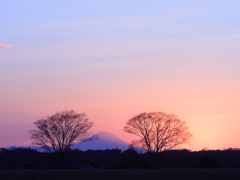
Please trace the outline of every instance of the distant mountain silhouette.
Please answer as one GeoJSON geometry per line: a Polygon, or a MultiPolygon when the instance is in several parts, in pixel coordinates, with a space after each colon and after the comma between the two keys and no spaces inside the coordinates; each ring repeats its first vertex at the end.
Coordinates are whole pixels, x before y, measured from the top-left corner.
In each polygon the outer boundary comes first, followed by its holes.
{"type": "MultiPolygon", "coordinates": [[[[122,140],[116,136],[109,132],[100,132],[96,134],[99,136],[99,140],[83,142],[81,142],[72,146],[71,149],[78,149],[84,151],[91,149],[96,150],[117,149],[116,148],[123,150],[123,151],[128,149],[129,143],[126,142],[122,140]]],[[[40,152],[45,152],[47,151],[42,148],[37,146],[13,146],[15,145],[6,147],[4,148],[8,149],[23,148],[27,148],[36,150],[40,152]]]]}
{"type": "Polygon", "coordinates": [[[41,147],[35,146],[18,146],[12,145],[14,146],[9,146],[4,148],[9,150],[18,148],[31,149],[36,150],[40,152],[46,152],[46,150],[41,147]]]}
{"type": "Polygon", "coordinates": [[[99,136],[99,140],[96,140],[92,142],[90,141],[85,142],[81,142],[77,144],[73,145],[71,149],[79,149],[83,151],[85,151],[89,149],[98,150],[115,149],[117,148],[123,150],[123,151],[128,149],[129,143],[126,142],[122,140],[116,136],[109,132],[100,132],[96,134],[99,136]]]}

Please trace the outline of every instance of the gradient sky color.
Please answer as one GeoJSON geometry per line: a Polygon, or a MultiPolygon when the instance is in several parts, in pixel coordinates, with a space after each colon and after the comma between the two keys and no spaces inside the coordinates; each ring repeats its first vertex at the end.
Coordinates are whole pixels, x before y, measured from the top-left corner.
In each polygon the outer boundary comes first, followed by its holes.
{"type": "Polygon", "coordinates": [[[14,0],[0,2],[0,46],[4,45],[12,48],[0,48],[0,147],[15,145],[29,145],[30,141],[28,131],[34,128],[33,122],[61,110],[73,110],[87,113],[89,118],[95,122],[95,126],[92,130],[93,133],[104,131],[110,132],[128,142],[135,138],[122,131],[127,120],[133,116],[143,112],[161,111],[178,115],[180,119],[186,121],[193,136],[190,144],[180,146],[196,151],[205,148],[213,149],[233,148],[240,148],[240,74],[239,68],[240,64],[240,1],[234,0],[228,1],[212,0],[206,1],[194,0],[171,1],[163,0],[151,0],[147,1],[137,0],[97,0],[83,1],[73,0],[69,1],[55,0],[47,1],[14,0]]]}

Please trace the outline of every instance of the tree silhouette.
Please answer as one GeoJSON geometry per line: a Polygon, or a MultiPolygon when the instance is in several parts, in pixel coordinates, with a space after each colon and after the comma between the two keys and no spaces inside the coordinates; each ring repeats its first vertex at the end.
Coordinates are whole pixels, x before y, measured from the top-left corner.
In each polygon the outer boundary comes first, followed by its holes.
{"type": "Polygon", "coordinates": [[[37,145],[42,147],[53,155],[53,159],[54,163],[57,163],[63,161],[69,148],[76,143],[94,140],[99,138],[95,135],[91,136],[88,132],[89,129],[94,126],[94,123],[87,118],[85,113],[77,113],[72,110],[70,111],[64,111],[58,112],[44,119],[37,120],[37,121],[33,123],[37,126],[37,129],[31,130],[29,132],[31,135],[31,139],[33,139],[33,145],[37,145]]]}
{"type": "Polygon", "coordinates": [[[219,167],[215,160],[210,157],[206,155],[199,158],[200,161],[199,162],[195,167],[195,168],[206,169],[210,169],[219,168],[219,167]]]}
{"type": "Polygon", "coordinates": [[[161,112],[153,112],[149,113],[143,113],[135,116],[127,121],[125,128],[124,126],[124,131],[138,136],[141,139],[137,140],[133,140],[132,143],[133,145],[146,150],[153,156],[156,157],[162,152],[173,148],[180,144],[185,143],[189,141],[192,135],[189,133],[188,128],[185,124],[185,122],[180,120],[176,115],[168,114],[161,112]]]}

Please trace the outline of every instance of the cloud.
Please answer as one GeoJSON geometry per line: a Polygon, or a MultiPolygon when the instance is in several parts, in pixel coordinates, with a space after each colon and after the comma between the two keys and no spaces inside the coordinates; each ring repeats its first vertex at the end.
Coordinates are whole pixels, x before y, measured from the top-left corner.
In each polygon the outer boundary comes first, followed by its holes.
{"type": "Polygon", "coordinates": [[[15,46],[8,44],[0,44],[0,49],[5,49],[13,47],[15,47],[15,46]]]}
{"type": "Polygon", "coordinates": [[[24,144],[24,146],[28,146],[32,145],[33,141],[26,141],[22,144],[24,144]]]}

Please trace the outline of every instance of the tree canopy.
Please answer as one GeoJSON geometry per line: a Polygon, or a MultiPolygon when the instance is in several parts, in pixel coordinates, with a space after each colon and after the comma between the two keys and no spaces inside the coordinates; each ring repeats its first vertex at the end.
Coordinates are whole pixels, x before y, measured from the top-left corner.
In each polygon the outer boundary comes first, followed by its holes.
{"type": "Polygon", "coordinates": [[[167,114],[163,112],[153,112],[149,113],[143,113],[139,114],[128,120],[124,129],[125,132],[133,134],[139,137],[140,139],[131,141],[133,145],[146,150],[152,154],[157,154],[164,151],[169,150],[181,144],[188,142],[192,136],[189,132],[188,128],[185,124],[185,122],[180,120],[176,115],[171,114],[167,114]]]}
{"type": "Polygon", "coordinates": [[[99,138],[95,135],[88,134],[89,129],[94,126],[94,122],[90,121],[85,113],[77,113],[72,110],[68,111],[64,111],[58,112],[44,119],[37,120],[34,124],[36,125],[37,129],[31,130],[29,132],[31,135],[31,139],[33,140],[33,144],[40,146],[47,150],[48,152],[57,154],[60,161],[64,159],[67,151],[72,145],[80,142],[93,140],[99,138]]]}

